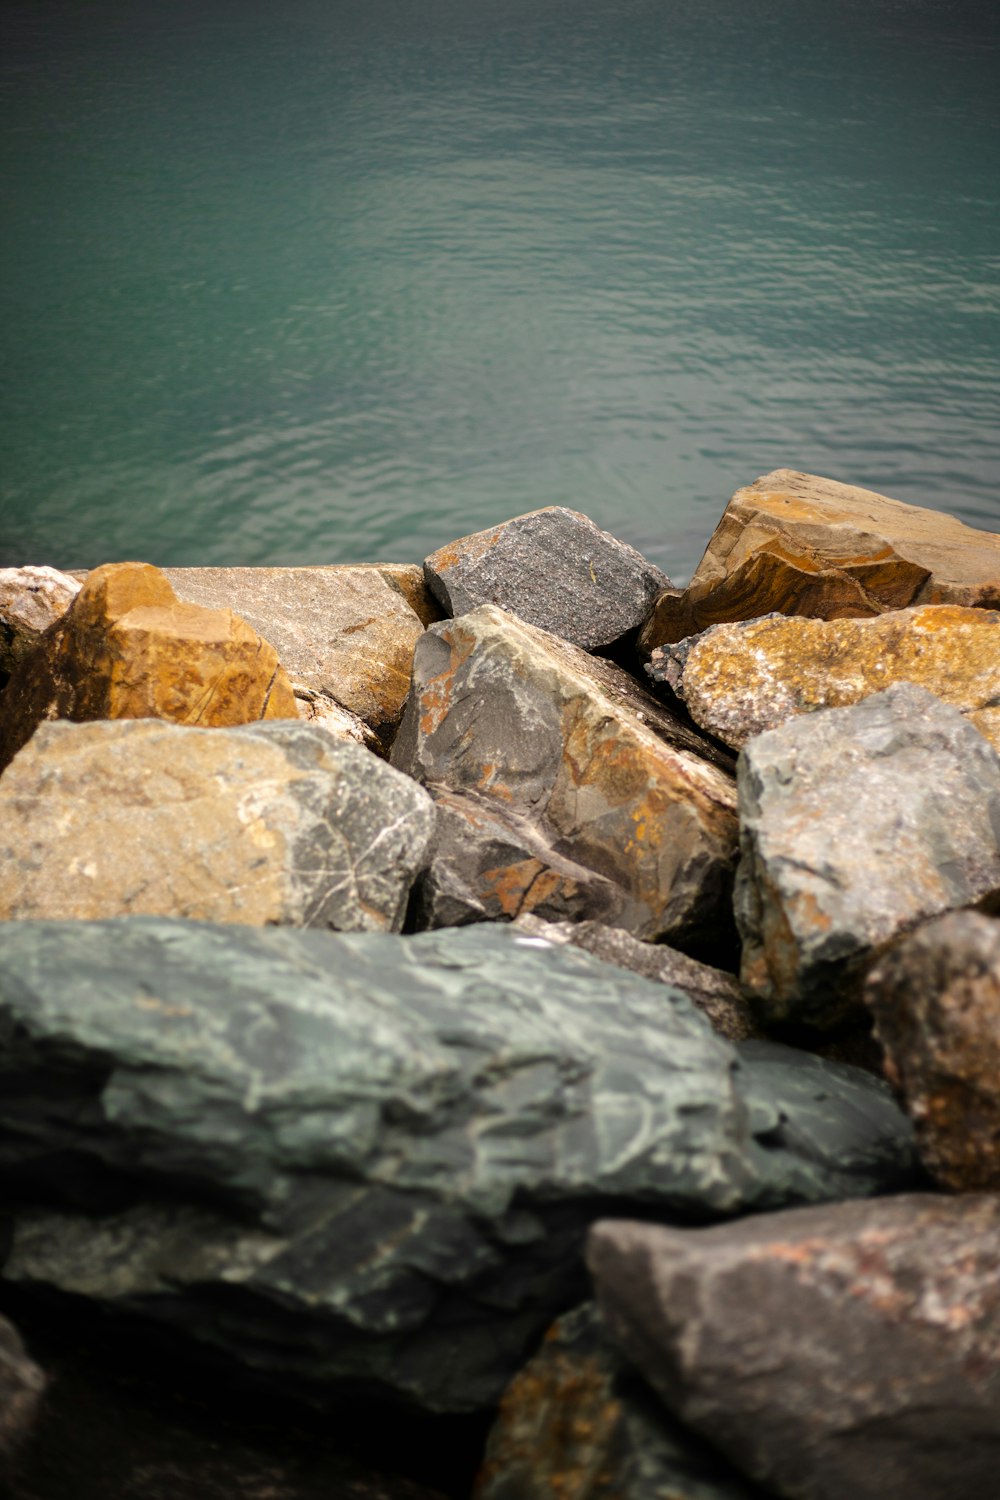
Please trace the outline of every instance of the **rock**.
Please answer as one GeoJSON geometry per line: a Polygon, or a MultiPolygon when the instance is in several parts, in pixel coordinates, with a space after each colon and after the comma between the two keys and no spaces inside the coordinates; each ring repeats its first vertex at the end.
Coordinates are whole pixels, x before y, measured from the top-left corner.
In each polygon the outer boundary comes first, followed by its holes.
{"type": "Polygon", "coordinates": [[[1000,890],[1000,757],[957,710],[916,686],[902,682],[855,705],[797,718],[752,740],[741,754],[738,776],[742,850],[735,891],[736,918],[744,943],[740,978],[768,1022],[790,1019],[828,1027],[859,1006],[862,971],[880,947],[924,918],[976,902],[1000,890]]]}
{"type": "Polygon", "coordinates": [[[955,707],[1000,751],[1000,612],[944,605],[931,605],[888,613],[877,618],[820,620],[774,615],[746,622],[716,626],[696,637],[657,649],[647,669],[654,680],[666,682],[684,702],[696,723],[737,750],[756,734],[776,727],[794,715],[852,704],[899,681],[916,683],[955,707]]]}
{"type": "Polygon", "coordinates": [[[62,1292],[157,1322],[266,1374],[290,1395],[303,1388],[403,1395],[431,1409],[461,1411],[492,1406],[552,1318],[581,1295],[580,1241],[598,1206],[702,1219],[785,1203],[895,1189],[913,1176],[912,1130],[885,1087],[852,1070],[817,1063],[814,1083],[802,1085],[799,1054],[772,1048],[764,1069],[715,1034],[683,994],[497,924],[410,937],[215,926],[133,917],[110,923],[15,922],[0,926],[0,1056],[0,1176],[18,1209],[3,1275],[7,1285],[62,1292]]]}
{"type": "Polygon", "coordinates": [[[28,1355],[18,1331],[7,1318],[0,1316],[0,1481],[7,1476],[11,1464],[32,1430],[46,1384],[43,1372],[28,1355]]]}
{"type": "Polygon", "coordinates": [[[972,529],[949,515],[903,503],[866,490],[790,470],[778,470],[735,492],[686,591],[670,590],[659,597],[638,641],[647,656],[655,647],[696,634],[717,623],[758,618],[772,612],[832,619],[872,616],[913,605],[946,604],[1000,609],[1000,535],[972,529]]]}
{"type": "Polygon", "coordinates": [[[597,921],[546,921],[533,912],[517,917],[517,927],[529,934],[559,945],[570,943],[606,962],[682,990],[705,1016],[717,1033],[734,1041],[762,1036],[749,1006],[732,975],[691,958],[664,944],[643,943],[623,930],[597,921]]]}
{"type": "Polygon", "coordinates": [[[200,732],[153,719],[82,724],[43,723],[0,780],[0,914],[4,918],[100,918],[143,913],[252,924],[279,923],[353,930],[398,930],[433,830],[434,809],[425,791],[363,749],[335,741],[319,727],[282,722],[200,732]]]}
{"type": "Polygon", "coordinates": [[[486,604],[494,605],[589,652],[608,646],[642,625],[659,590],[671,586],[668,577],[631,547],[598,528],[586,515],[563,507],[546,507],[458,540],[432,554],[423,563],[428,586],[448,615],[457,617],[486,604]]]}
{"type": "MultiPolygon", "coordinates": [[[[436,797],[447,791],[496,808],[505,821],[525,819],[537,828],[538,845],[616,885],[621,893],[613,921],[644,938],[670,934],[676,942],[726,925],[736,841],[733,786],[728,774],[698,752],[726,761],[619,669],[488,605],[428,629],[414,654],[413,690],[392,753],[392,763],[424,783],[436,797]]],[[[514,846],[510,878],[501,866],[494,867],[493,885],[524,887],[524,860],[537,857],[534,849],[514,846]]],[[[484,902],[479,856],[472,856],[469,907],[484,902]]],[[[509,916],[532,907],[519,900],[509,902],[509,916]]],[[[605,912],[588,905],[578,915],[601,916],[605,912]]],[[[559,883],[564,871],[542,877],[559,883]]]]}
{"type": "Polygon", "coordinates": [[[0,674],[10,674],[48,628],[62,616],[79,590],[79,583],[69,575],[44,565],[0,569],[0,674]]]}
{"type": "Polygon", "coordinates": [[[384,748],[374,732],[363,720],[324,694],[316,692],[299,683],[292,684],[299,716],[305,722],[321,728],[335,740],[357,744],[380,755],[384,755],[384,748]]]}
{"type": "Polygon", "coordinates": [[[374,566],[166,569],[166,575],[180,598],[213,609],[232,608],[273,644],[291,679],[330,698],[389,739],[399,719],[409,687],[413,648],[424,627],[409,600],[420,598],[407,568],[385,569],[374,566]]]}
{"type": "Polygon", "coordinates": [[[541,1349],[505,1392],[496,1424],[491,1431],[473,1500],[653,1500],[762,1500],[761,1492],[740,1476],[718,1455],[665,1412],[645,1383],[630,1369],[606,1337],[593,1304],[588,1302],[559,1320],[548,1333],[541,1349]]]}
{"type": "Polygon", "coordinates": [[[951,1200],[928,1195],[783,1212],[707,1229],[678,1230],[638,1223],[601,1223],[591,1233],[588,1258],[608,1331],[673,1411],[723,1451],[739,1468],[776,1495],[805,1500],[994,1500],[1000,1449],[1000,1198],[977,1195],[951,1200]]]}
{"type": "Polygon", "coordinates": [[[1000,1190],[1000,922],[974,912],[958,912],[939,918],[906,936],[885,955],[869,977],[865,998],[875,1017],[876,1031],[887,1055],[887,1074],[915,1123],[922,1162],[940,1185],[959,1191],[1000,1190]]]}
{"type": "Polygon", "coordinates": [[[14,674],[4,694],[4,717],[0,727],[0,769],[9,762],[44,720],[59,718],[74,720],[156,718],[205,727],[227,726],[263,719],[297,718],[297,710],[290,684],[273,648],[230,610],[207,610],[179,602],[163,573],[143,563],[109,564],[90,573],[64,616],[45,633],[14,674]]]}

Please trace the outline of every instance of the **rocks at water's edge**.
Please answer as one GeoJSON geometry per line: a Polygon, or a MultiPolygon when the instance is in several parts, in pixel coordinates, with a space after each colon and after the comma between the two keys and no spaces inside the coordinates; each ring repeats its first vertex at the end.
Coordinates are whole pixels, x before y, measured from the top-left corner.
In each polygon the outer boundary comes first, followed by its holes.
{"type": "Polygon", "coordinates": [[[76,579],[50,566],[30,566],[0,569],[0,679],[9,674],[35,645],[43,633],[65,613],[80,587],[76,579]]]}
{"type": "Polygon", "coordinates": [[[900,1093],[915,1124],[922,1161],[940,1185],[955,1190],[1000,1190],[1000,922],[971,911],[943,916],[901,939],[870,974],[865,992],[887,1060],[887,1075],[900,1093]]]}
{"type": "Polygon", "coordinates": [[[1000,757],[960,713],[918,687],[902,683],[852,706],[797,718],[752,740],[741,754],[738,773],[741,850],[735,893],[736,915],[743,942],[741,980],[769,1021],[793,1019],[824,1027],[860,1005],[859,986],[864,968],[881,946],[920,920],[1000,893],[1000,757]]]}
{"type": "Polygon", "coordinates": [[[0,1177],[19,1206],[3,1276],[10,1285],[59,1290],[160,1322],[266,1373],[290,1393],[303,1385],[398,1393],[435,1410],[468,1410],[493,1404],[549,1321],[579,1293],[578,1246],[598,1207],[697,1218],[904,1187],[913,1168],[912,1131],[883,1086],[849,1068],[802,1060],[789,1048],[724,1042],[680,993],[610,967],[573,948],[553,948],[503,925],[404,937],[225,927],[135,917],[110,923],[11,923],[0,926],[0,1025],[8,1038],[0,1103],[0,1177]]]}
{"type": "Polygon", "coordinates": [[[588,517],[564,507],[546,507],[448,544],[424,560],[427,583],[447,614],[456,617],[489,603],[588,651],[607,647],[641,626],[659,590],[671,587],[668,577],[631,547],[596,526],[588,517]]]}
{"type": "Polygon", "coordinates": [[[706,1229],[679,1230],[637,1223],[601,1223],[591,1233],[588,1258],[608,1331],[670,1408],[773,1494],[802,1500],[994,1500],[1000,1455],[1000,1198],[983,1195],[953,1200],[927,1195],[787,1211],[706,1229]]]}

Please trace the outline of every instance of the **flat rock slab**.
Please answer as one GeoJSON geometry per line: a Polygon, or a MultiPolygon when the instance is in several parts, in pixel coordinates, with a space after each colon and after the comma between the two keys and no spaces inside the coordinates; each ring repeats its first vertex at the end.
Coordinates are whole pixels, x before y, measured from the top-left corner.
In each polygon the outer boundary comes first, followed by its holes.
{"type": "Polygon", "coordinates": [[[886,1052],[886,1071],[916,1125],[920,1154],[926,1168],[942,1186],[957,1190],[1000,1190],[1000,921],[972,912],[957,912],[940,918],[907,935],[885,955],[867,981],[865,999],[875,1018],[877,1034],[886,1052]]]}
{"type": "Polygon", "coordinates": [[[792,1019],[826,1027],[858,1007],[861,972],[879,948],[919,921],[1000,893],[1000,757],[957,710],[918,687],[903,682],[853,706],[800,717],[753,739],[741,754],[738,775],[742,851],[735,891],[736,918],[744,941],[740,979],[770,1021],[792,1019]]]}
{"type": "Polygon", "coordinates": [[[779,1213],[703,1230],[679,1230],[638,1223],[601,1223],[591,1233],[588,1257],[604,1319],[611,1335],[673,1411],[773,1494],[805,1500],[994,1500],[1000,1452],[1000,1198],[972,1195],[956,1200],[914,1195],[779,1213]]]}
{"type": "Polygon", "coordinates": [[[639,640],[647,656],[657,646],[694,635],[717,623],[756,618],[772,612],[829,619],[872,616],[911,605],[940,603],[1000,609],[1000,534],[972,529],[947,514],[906,504],[870,491],[793,470],[777,470],[735,492],[686,590],[669,590],[659,597],[639,640]]]}
{"type": "Polygon", "coordinates": [[[232,927],[136,918],[107,923],[12,923],[0,926],[0,1067],[0,1176],[20,1205],[3,1276],[26,1287],[56,1289],[163,1323],[271,1376],[289,1393],[303,1385],[400,1394],[435,1410],[469,1410],[493,1405],[551,1319],[579,1294],[581,1239],[598,1206],[699,1218],[901,1187],[913,1176],[912,1129],[885,1088],[854,1069],[815,1063],[808,1078],[791,1048],[746,1055],[716,1035],[683,994],[497,924],[408,937],[232,927]]]}
{"type": "Polygon", "coordinates": [[[681,643],[657,648],[647,669],[654,680],[667,683],[682,699],[696,723],[738,750],[752,737],[797,715],[852,704],[899,681],[916,683],[957,708],[1000,751],[1000,612],[943,605],[931,605],[891,612],[876,618],[820,620],[774,615],[752,621],[716,626],[681,643]]]}
{"type": "Polygon", "coordinates": [[[508,1387],[489,1438],[473,1500],[646,1500],[765,1500],[763,1493],[668,1413],[607,1338],[593,1303],[587,1303],[564,1316],[550,1329],[539,1352],[508,1387]]]}
{"type": "Polygon", "coordinates": [[[426,792],[366,750],[337,742],[320,728],[289,722],[200,731],[156,720],[125,720],[85,724],[43,723],[0,780],[0,915],[4,918],[95,918],[151,914],[250,924],[283,923],[351,930],[398,930],[433,832],[434,808],[426,792]]]}
{"type": "Polygon", "coordinates": [[[9,674],[37,642],[40,636],[65,613],[81,586],[76,579],[50,566],[30,566],[0,569],[0,674],[9,674]]]}
{"type": "Polygon", "coordinates": [[[206,607],[234,609],[274,646],[292,681],[324,694],[384,734],[397,724],[409,686],[413,647],[425,626],[409,599],[421,602],[410,570],[344,566],[324,567],[185,568],[164,570],[180,598],[206,607]]]}
{"type": "MultiPolygon", "coordinates": [[[[644,938],[672,934],[677,940],[726,922],[737,836],[734,789],[723,757],[617,668],[490,605],[429,628],[414,654],[413,690],[392,753],[392,763],[425,784],[434,794],[453,793],[495,806],[505,819],[525,819],[537,829],[537,846],[512,849],[511,860],[484,868],[478,858],[472,860],[469,899],[489,910],[498,886],[509,891],[521,882],[524,863],[544,847],[618,887],[620,896],[614,922],[644,938]]],[[[608,908],[578,910],[578,916],[608,917],[608,908]]],[[[533,907],[510,901],[507,916],[533,907]]]]}
{"type": "Polygon", "coordinates": [[[631,547],[601,529],[582,513],[561,507],[547,507],[450,543],[425,559],[424,568],[429,587],[448,615],[460,616],[485,604],[493,604],[590,652],[607,646],[641,626],[658,592],[671,586],[668,577],[631,547]]]}
{"type": "Polygon", "coordinates": [[[43,721],[56,718],[78,721],[153,718],[206,727],[226,726],[267,719],[298,718],[293,690],[272,646],[229,609],[210,609],[180,602],[164,574],[147,564],[108,564],[90,573],[64,615],[51,626],[19,664],[4,693],[4,714],[0,724],[0,768],[7,764],[43,721]]]}

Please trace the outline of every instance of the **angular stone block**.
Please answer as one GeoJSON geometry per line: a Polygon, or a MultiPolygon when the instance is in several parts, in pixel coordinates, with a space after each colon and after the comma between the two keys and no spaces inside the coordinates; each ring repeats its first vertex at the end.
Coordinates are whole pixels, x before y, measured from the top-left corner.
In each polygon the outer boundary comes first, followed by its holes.
{"type": "Polygon", "coordinates": [[[76,579],[51,567],[42,565],[0,569],[0,674],[10,674],[48,628],[63,616],[81,586],[76,579]]]}

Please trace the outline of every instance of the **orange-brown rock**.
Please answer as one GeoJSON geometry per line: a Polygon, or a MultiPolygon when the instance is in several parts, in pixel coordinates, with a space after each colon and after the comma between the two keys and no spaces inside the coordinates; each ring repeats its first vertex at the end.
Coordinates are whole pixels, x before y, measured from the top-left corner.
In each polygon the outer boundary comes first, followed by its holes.
{"type": "Polygon", "coordinates": [[[291,687],[273,647],[229,609],[205,609],[180,602],[163,573],[144,563],[108,564],[91,572],[65,615],[48,630],[12,677],[4,698],[5,714],[0,730],[0,766],[6,765],[42,721],[154,718],[203,727],[221,727],[259,720],[299,717],[291,687]]]}
{"type": "Polygon", "coordinates": [[[739,750],[750,738],[799,714],[849,705],[902,681],[918,684],[958,709],[1000,751],[1000,612],[946,605],[926,605],[866,619],[821,620],[773,615],[758,620],[719,625],[677,644],[656,648],[648,669],[653,679],[666,682],[684,701],[694,721],[732,747],[739,750]]]}
{"type": "Polygon", "coordinates": [[[831,619],[872,616],[916,604],[943,603],[1000,609],[1000,534],[976,530],[943,513],[902,503],[871,491],[791,470],[778,470],[735,492],[686,590],[664,590],[640,635],[640,648],[648,655],[656,646],[684,639],[714,624],[754,618],[773,612],[831,619]]]}

